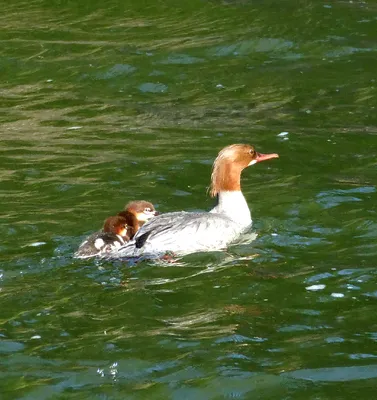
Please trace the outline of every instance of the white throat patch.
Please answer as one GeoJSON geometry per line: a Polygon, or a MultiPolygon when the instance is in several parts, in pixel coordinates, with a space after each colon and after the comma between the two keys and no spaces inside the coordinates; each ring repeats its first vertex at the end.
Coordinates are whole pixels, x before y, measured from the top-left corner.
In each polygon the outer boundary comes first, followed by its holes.
{"type": "Polygon", "coordinates": [[[226,215],[234,221],[245,227],[250,225],[252,223],[250,211],[246,201],[241,191],[223,191],[218,194],[218,205],[209,212],[214,213],[221,213],[226,215]]]}

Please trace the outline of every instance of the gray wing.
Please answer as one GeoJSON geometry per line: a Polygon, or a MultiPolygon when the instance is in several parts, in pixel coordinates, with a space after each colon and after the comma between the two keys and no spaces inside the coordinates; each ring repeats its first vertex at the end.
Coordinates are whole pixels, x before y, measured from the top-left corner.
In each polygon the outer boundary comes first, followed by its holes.
{"type": "Polygon", "coordinates": [[[118,250],[125,256],[171,251],[179,254],[218,249],[226,247],[229,242],[237,236],[240,230],[237,224],[225,216],[218,214],[204,212],[199,213],[175,212],[163,214],[152,219],[142,226],[133,239],[133,240],[118,250]]]}

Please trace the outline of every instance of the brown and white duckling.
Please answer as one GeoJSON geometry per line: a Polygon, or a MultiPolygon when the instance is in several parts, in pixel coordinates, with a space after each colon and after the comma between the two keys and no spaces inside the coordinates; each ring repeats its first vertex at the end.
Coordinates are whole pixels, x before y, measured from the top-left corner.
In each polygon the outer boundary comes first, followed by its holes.
{"type": "Polygon", "coordinates": [[[119,216],[126,218],[129,228],[128,232],[131,239],[145,222],[149,220],[158,214],[154,207],[152,203],[142,200],[134,201],[127,204],[124,210],[118,213],[118,217],[119,216]]]}
{"type": "MultiPolygon", "coordinates": [[[[152,203],[142,200],[135,200],[137,201],[132,201],[130,202],[125,206],[124,211],[126,211],[132,213],[136,218],[138,222],[140,227],[147,221],[157,215],[158,215],[158,213],[152,203]]],[[[119,216],[122,212],[118,214],[119,216]]]]}
{"type": "Polygon", "coordinates": [[[118,215],[109,217],[105,220],[102,230],[94,233],[84,240],[73,256],[77,258],[87,258],[97,256],[103,256],[119,248],[131,239],[135,234],[143,223],[157,214],[152,204],[145,201],[134,201],[127,204],[124,211],[121,211],[118,215]]]}
{"type": "Polygon", "coordinates": [[[94,233],[84,240],[73,256],[77,258],[87,258],[97,256],[101,256],[117,249],[127,242],[130,238],[128,235],[128,226],[127,221],[124,217],[118,216],[111,216],[105,220],[102,230],[94,233]]]}

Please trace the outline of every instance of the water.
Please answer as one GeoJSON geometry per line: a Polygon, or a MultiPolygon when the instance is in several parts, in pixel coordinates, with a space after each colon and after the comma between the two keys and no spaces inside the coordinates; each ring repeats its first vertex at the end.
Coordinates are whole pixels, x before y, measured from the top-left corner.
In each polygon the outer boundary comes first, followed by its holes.
{"type": "Polygon", "coordinates": [[[1,316],[0,335],[1,399],[322,399],[374,398],[377,381],[376,322],[376,157],[376,5],[372,2],[319,2],[315,3],[226,1],[95,2],[19,1],[1,5],[0,74],[2,84],[1,111],[1,189],[0,300],[1,316]],[[212,161],[221,147],[236,142],[252,143],[260,152],[279,152],[280,158],[250,168],[243,173],[243,190],[252,210],[256,240],[232,246],[227,252],[187,256],[177,265],[144,262],[134,265],[71,258],[82,239],[131,199],[148,199],[162,212],[178,210],[207,210],[213,203],[206,195],[212,161]]]}

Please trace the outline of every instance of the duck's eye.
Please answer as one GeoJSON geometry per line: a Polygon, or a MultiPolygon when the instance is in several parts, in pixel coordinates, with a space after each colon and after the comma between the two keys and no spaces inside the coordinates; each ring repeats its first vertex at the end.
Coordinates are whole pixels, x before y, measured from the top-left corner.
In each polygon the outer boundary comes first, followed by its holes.
{"type": "Polygon", "coordinates": [[[144,212],[151,212],[151,208],[147,207],[144,209],[144,212]]]}
{"type": "Polygon", "coordinates": [[[254,149],[250,149],[249,153],[252,155],[254,155],[255,151],[254,149]]]}

